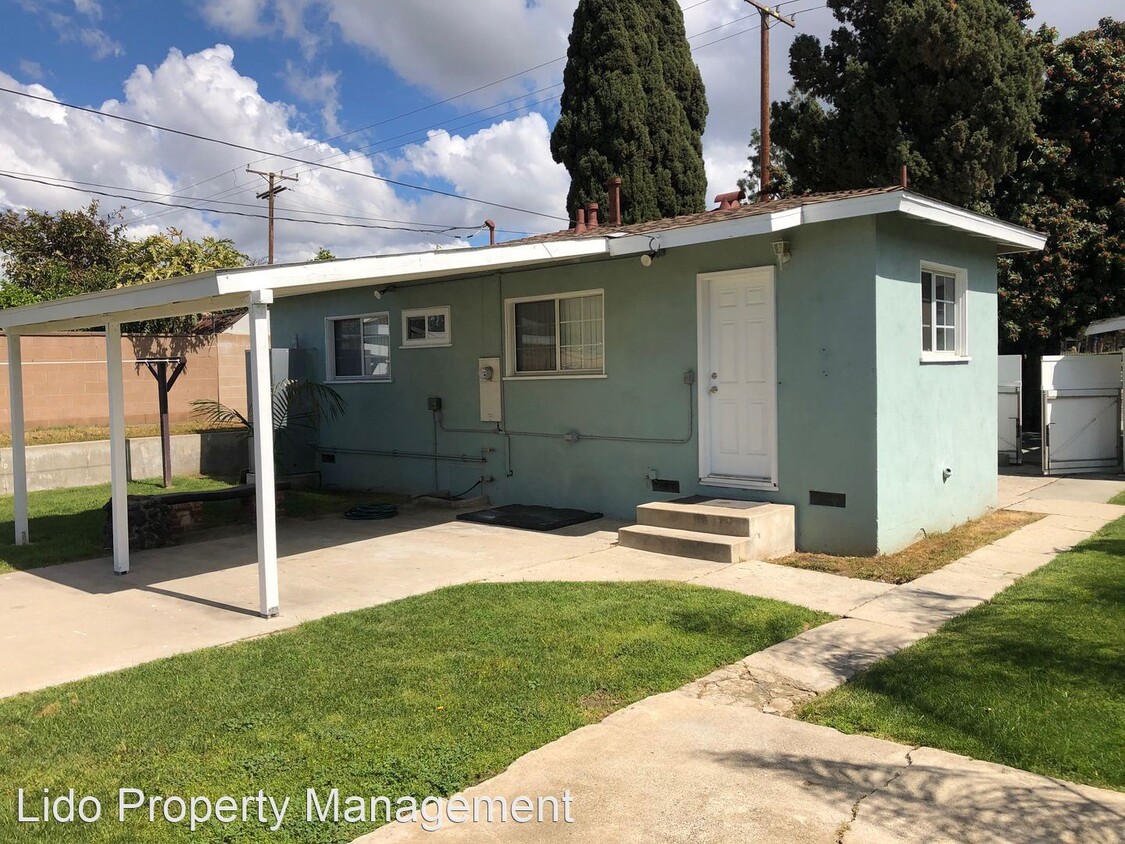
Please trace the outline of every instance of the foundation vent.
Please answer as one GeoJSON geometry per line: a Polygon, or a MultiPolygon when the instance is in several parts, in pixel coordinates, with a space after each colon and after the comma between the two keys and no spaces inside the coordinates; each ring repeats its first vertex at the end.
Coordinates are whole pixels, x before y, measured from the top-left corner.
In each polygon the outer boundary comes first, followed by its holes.
{"type": "Polygon", "coordinates": [[[846,508],[846,495],[842,493],[829,492],[810,490],[809,495],[809,505],[841,508],[846,508]]]}

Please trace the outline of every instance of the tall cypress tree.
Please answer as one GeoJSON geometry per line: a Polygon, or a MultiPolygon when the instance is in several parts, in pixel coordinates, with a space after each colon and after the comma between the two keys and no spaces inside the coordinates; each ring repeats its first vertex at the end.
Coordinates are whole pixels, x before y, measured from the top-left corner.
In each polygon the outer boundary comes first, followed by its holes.
{"type": "Polygon", "coordinates": [[[702,155],[702,138],[708,110],[703,83],[687,42],[682,13],[677,0],[580,0],[574,16],[559,119],[551,138],[553,159],[565,165],[572,178],[567,204],[570,217],[589,202],[607,205],[606,180],[622,177],[622,220],[631,223],[705,210],[706,177],[702,155]]]}

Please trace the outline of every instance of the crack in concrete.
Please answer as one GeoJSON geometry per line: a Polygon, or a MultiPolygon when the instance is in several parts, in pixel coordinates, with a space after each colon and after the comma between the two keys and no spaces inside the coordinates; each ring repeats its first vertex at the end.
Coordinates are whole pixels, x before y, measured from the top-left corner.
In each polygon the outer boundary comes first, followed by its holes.
{"type": "Polygon", "coordinates": [[[876,786],[866,793],[860,796],[852,805],[850,819],[841,824],[837,832],[836,844],[846,844],[845,839],[853,824],[858,818],[861,804],[869,797],[882,790],[886,789],[905,773],[913,764],[912,754],[922,748],[920,744],[909,749],[905,755],[906,763],[900,767],[886,782],[876,786]]]}

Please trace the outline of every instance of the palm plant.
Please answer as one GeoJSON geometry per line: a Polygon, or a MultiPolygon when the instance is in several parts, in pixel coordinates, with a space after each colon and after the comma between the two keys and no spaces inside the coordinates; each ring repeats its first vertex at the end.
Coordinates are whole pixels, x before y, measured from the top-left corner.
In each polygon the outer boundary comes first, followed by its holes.
{"type": "MultiPolygon", "coordinates": [[[[338,419],[346,410],[346,403],[342,396],[331,387],[305,379],[284,379],[271,387],[271,412],[273,432],[292,441],[294,445],[307,445],[307,435],[318,431],[321,425],[338,419]],[[299,439],[295,435],[297,431],[305,431],[305,437],[299,439]]],[[[253,436],[254,430],[253,421],[238,410],[213,399],[198,399],[191,402],[193,415],[210,424],[219,425],[239,424],[246,427],[248,436],[253,436]]]]}

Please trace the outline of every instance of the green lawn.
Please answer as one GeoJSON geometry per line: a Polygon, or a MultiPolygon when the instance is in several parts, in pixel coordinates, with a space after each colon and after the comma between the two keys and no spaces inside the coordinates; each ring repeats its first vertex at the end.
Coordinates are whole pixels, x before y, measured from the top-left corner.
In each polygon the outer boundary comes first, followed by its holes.
{"type": "Polygon", "coordinates": [[[1109,503],[1117,505],[1125,505],[1125,490],[1110,499],[1109,503]]]}
{"type": "MultiPolygon", "coordinates": [[[[101,508],[110,497],[110,484],[94,486],[29,492],[30,531],[31,545],[14,546],[13,496],[0,496],[0,574],[105,555],[102,540],[104,514],[101,508]]],[[[129,493],[138,495],[215,489],[230,486],[230,482],[210,478],[192,477],[174,477],[172,489],[164,490],[159,479],[129,482],[129,493]]],[[[216,523],[230,521],[230,507],[218,507],[213,510],[216,523]]]]}
{"type": "Polygon", "coordinates": [[[481,584],[453,587],[366,610],[330,617],[269,637],[192,653],[0,702],[0,840],[86,841],[161,842],[188,839],[188,830],[131,816],[123,826],[116,821],[116,788],[133,786],[151,795],[209,796],[257,794],[258,788],[298,804],[276,835],[254,824],[207,825],[191,841],[347,842],[373,826],[305,823],[304,789],[338,787],[343,795],[447,795],[497,773],[521,755],[645,696],[668,690],[827,620],[828,616],[786,604],[688,585],[649,582],[621,584],[481,584]],[[37,792],[70,788],[101,798],[110,821],[42,830],[15,821],[15,794],[18,787],[37,792]]]}
{"type": "Polygon", "coordinates": [[[807,704],[800,716],[848,732],[860,732],[913,744],[923,744],[1056,777],[1106,787],[1125,789],[1125,519],[1121,519],[985,604],[950,622],[934,635],[879,663],[836,691],[807,704]]]}

